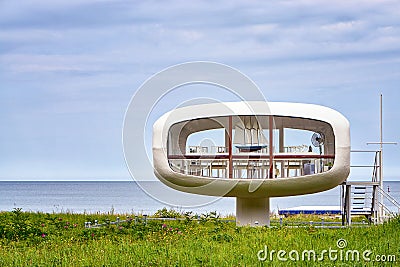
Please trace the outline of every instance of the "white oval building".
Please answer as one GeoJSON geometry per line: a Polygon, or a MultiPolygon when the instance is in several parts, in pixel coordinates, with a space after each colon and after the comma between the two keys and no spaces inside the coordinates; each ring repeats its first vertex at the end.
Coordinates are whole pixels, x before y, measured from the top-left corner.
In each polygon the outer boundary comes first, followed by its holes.
{"type": "Polygon", "coordinates": [[[196,194],[229,197],[236,197],[236,219],[238,225],[269,225],[269,198],[309,194],[332,189],[347,179],[350,169],[350,134],[349,123],[345,117],[336,111],[326,107],[311,104],[259,102],[233,102],[198,105],[175,109],[165,114],[154,123],[153,130],[153,161],[155,174],[163,183],[177,190],[196,194]]]}

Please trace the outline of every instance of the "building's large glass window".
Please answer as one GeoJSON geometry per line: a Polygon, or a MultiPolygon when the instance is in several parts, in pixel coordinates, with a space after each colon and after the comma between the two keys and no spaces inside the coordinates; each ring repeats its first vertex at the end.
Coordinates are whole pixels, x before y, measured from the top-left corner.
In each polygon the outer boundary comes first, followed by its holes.
{"type": "Polygon", "coordinates": [[[288,178],[316,174],[328,171],[334,165],[335,147],[334,134],[331,126],[325,122],[302,118],[278,116],[247,116],[230,116],[198,119],[177,123],[170,128],[168,142],[168,154],[170,166],[174,171],[191,175],[218,178],[257,179],[288,178]]]}

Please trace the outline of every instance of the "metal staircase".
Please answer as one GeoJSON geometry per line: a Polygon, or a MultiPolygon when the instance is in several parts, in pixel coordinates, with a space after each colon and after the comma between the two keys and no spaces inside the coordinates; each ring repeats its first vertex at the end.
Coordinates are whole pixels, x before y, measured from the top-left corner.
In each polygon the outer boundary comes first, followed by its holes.
{"type": "Polygon", "coordinates": [[[373,166],[350,166],[353,168],[373,168],[372,178],[371,181],[347,181],[342,184],[341,191],[342,223],[347,225],[351,225],[351,220],[352,216],[364,216],[368,219],[370,223],[378,224],[388,220],[391,218],[400,214],[400,203],[389,194],[382,189],[381,155],[381,151],[351,151],[354,152],[375,152],[375,158],[373,166]]]}
{"type": "Polygon", "coordinates": [[[352,189],[351,203],[352,213],[354,215],[369,215],[373,209],[373,186],[361,185],[355,185],[352,189]]]}

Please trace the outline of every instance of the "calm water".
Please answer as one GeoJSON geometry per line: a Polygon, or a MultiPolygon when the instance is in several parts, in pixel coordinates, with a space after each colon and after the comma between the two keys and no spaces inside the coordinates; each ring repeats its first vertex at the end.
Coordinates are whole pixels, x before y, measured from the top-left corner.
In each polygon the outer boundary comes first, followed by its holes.
{"type": "MultiPolygon", "coordinates": [[[[0,182],[0,211],[9,211],[15,208],[21,208],[26,211],[59,212],[69,212],[82,213],[109,212],[113,210],[118,213],[146,213],[151,214],[163,207],[194,211],[196,213],[202,213],[212,211],[216,211],[224,215],[235,213],[235,198],[224,198],[220,199],[209,197],[198,197],[194,195],[181,193],[168,188],[159,182],[145,182],[145,188],[151,188],[160,195],[164,196],[169,195],[171,202],[166,198],[161,202],[145,193],[137,182],[130,182],[0,182]],[[174,205],[167,205],[174,202],[174,205]],[[186,203],[180,205],[176,203],[186,203]]],[[[271,210],[275,210],[299,206],[322,205],[340,205],[339,195],[340,191],[339,187],[332,190],[317,194],[295,197],[275,198],[271,199],[271,210]]],[[[386,192],[390,187],[390,194],[400,203],[400,182],[386,182],[384,188],[386,192]]]]}

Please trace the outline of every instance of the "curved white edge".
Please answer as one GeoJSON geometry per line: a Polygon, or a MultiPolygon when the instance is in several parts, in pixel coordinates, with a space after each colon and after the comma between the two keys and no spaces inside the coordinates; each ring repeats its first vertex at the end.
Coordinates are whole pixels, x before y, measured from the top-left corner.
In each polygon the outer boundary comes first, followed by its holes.
{"type": "Polygon", "coordinates": [[[260,197],[274,197],[300,195],[314,193],[332,189],[346,180],[350,172],[350,126],[348,120],[340,113],[332,109],[322,106],[310,104],[278,102],[231,102],[190,106],[176,109],[165,114],[153,124],[153,156],[154,172],[158,179],[168,186],[181,191],[197,194],[215,196],[259,198],[260,197]],[[285,116],[317,120],[329,123],[333,130],[335,138],[335,160],[332,169],[324,173],[298,177],[270,179],[233,179],[198,177],[174,172],[169,166],[167,155],[167,142],[168,132],[171,126],[179,122],[201,118],[229,116],[230,115],[264,115],[285,116]]]}

